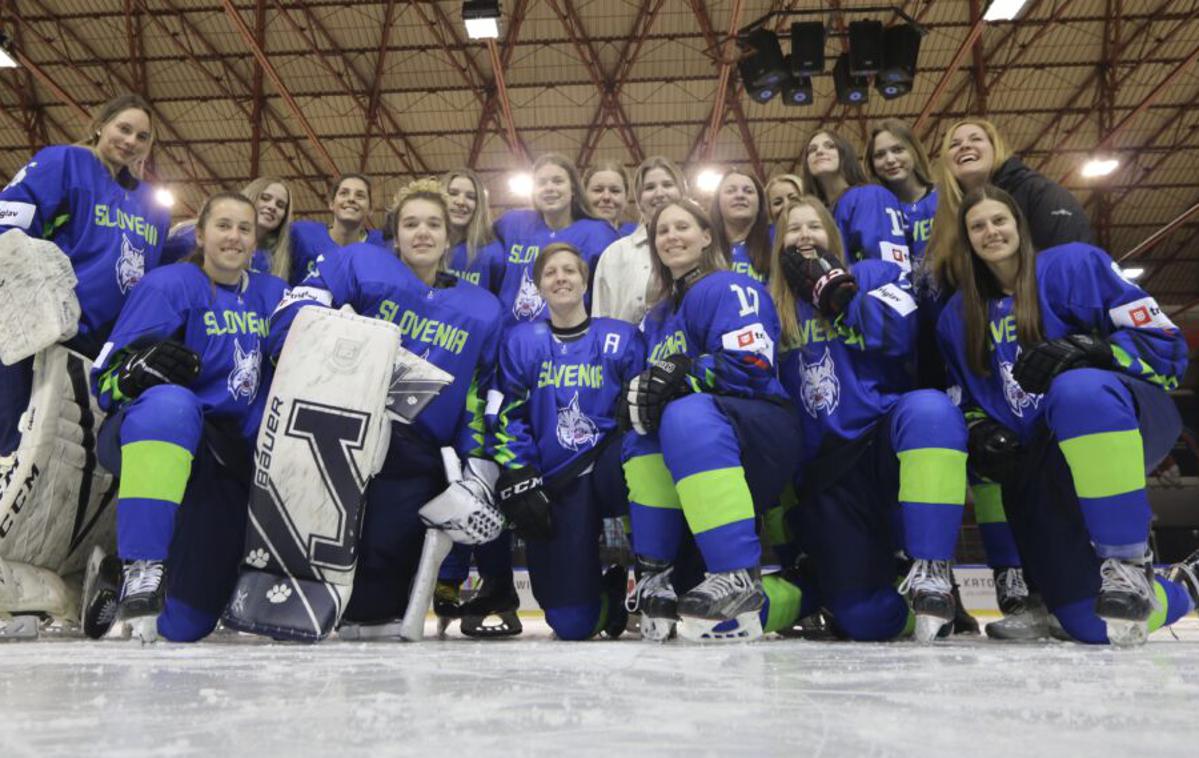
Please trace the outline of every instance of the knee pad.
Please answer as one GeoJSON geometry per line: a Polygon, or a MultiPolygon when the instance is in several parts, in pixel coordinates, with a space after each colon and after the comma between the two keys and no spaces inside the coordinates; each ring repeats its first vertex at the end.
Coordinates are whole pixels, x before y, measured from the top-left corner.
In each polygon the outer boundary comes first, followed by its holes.
{"type": "Polygon", "coordinates": [[[545,617],[548,624],[553,630],[559,639],[569,641],[578,641],[590,638],[595,633],[599,618],[600,601],[591,603],[545,609],[545,617]]]}
{"type": "Polygon", "coordinates": [[[830,599],[827,606],[837,626],[854,641],[885,641],[897,637],[906,626],[908,615],[908,606],[902,597],[890,587],[882,589],[842,593],[830,599]]]}
{"type": "Polygon", "coordinates": [[[896,408],[892,430],[892,445],[897,450],[913,447],[939,447],[965,451],[968,433],[963,415],[944,392],[928,389],[911,391],[901,397],[896,408]],[[913,432],[919,436],[916,440],[907,439],[913,432]]]}
{"type": "Polygon", "coordinates": [[[169,595],[166,599],[164,609],[157,621],[158,634],[164,639],[175,642],[194,642],[202,639],[214,630],[220,615],[207,613],[194,608],[169,595]]]}
{"type": "Polygon", "coordinates": [[[1091,368],[1081,368],[1065,372],[1054,378],[1043,401],[1051,423],[1054,416],[1076,419],[1107,415],[1114,408],[1124,408],[1135,422],[1135,415],[1130,394],[1113,372],[1107,370],[1091,368]]]}
{"type": "Polygon", "coordinates": [[[1109,644],[1105,623],[1094,613],[1095,602],[1094,598],[1087,598],[1061,606],[1051,611],[1061,624],[1064,630],[1076,641],[1088,644],[1109,644]]]}
{"type": "Polygon", "coordinates": [[[203,414],[200,400],[190,389],[172,384],[165,384],[149,388],[136,399],[125,412],[120,435],[122,445],[136,441],[151,440],[171,442],[194,453],[199,444],[203,429],[203,414]]]}

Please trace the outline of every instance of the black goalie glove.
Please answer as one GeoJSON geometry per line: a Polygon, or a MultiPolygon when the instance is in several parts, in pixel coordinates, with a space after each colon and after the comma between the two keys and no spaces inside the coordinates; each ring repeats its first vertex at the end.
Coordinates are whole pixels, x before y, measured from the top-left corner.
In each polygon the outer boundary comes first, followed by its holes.
{"type": "Polygon", "coordinates": [[[679,352],[662,360],[653,362],[645,371],[633,378],[625,389],[621,405],[617,412],[618,419],[628,418],[629,426],[639,434],[643,435],[656,430],[659,426],[664,408],[671,400],[693,392],[686,378],[691,365],[691,359],[679,352]]]}
{"type": "Polygon", "coordinates": [[[199,355],[178,341],[166,340],[129,352],[116,374],[116,386],[121,395],[127,398],[135,398],[149,388],[162,384],[176,384],[187,387],[199,375],[201,363],[199,355]]]}
{"type": "Polygon", "coordinates": [[[843,311],[858,290],[856,279],[830,252],[817,248],[817,258],[806,257],[793,245],[782,250],[780,263],[784,278],[792,292],[798,297],[814,305],[821,314],[830,318],[837,316],[843,311]]]}
{"type": "Polygon", "coordinates": [[[1048,390],[1053,379],[1062,372],[1082,367],[1111,368],[1114,360],[1110,345],[1105,340],[1089,335],[1077,334],[1043,342],[1029,349],[1022,351],[1013,368],[1013,377],[1026,393],[1043,394],[1048,390]]]}
{"type": "Polygon", "coordinates": [[[502,469],[496,484],[497,499],[499,508],[521,539],[546,540],[552,538],[551,502],[544,488],[544,482],[539,472],[530,466],[516,469],[502,469]]]}
{"type": "Polygon", "coordinates": [[[1016,473],[1022,448],[1016,433],[1001,423],[988,417],[972,424],[969,429],[967,445],[969,463],[976,474],[995,482],[1002,482],[1010,478],[1016,473]]]}

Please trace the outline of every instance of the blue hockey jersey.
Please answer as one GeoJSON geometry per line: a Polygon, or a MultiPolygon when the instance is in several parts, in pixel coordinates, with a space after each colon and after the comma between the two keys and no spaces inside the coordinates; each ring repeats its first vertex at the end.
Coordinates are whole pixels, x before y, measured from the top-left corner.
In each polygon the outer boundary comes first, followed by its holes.
{"type": "Polygon", "coordinates": [[[934,186],[921,198],[913,203],[900,203],[904,215],[907,241],[911,257],[911,266],[913,270],[918,269],[923,261],[924,251],[931,237],[938,197],[937,191],[934,186]]]}
{"type": "Polygon", "coordinates": [[[728,271],[716,271],[704,276],[689,286],[677,308],[671,298],[660,302],[645,315],[641,327],[649,361],[657,361],[680,352],[692,358],[691,381],[692,389],[749,398],[785,398],[786,394],[776,375],[775,360],[780,328],[774,303],[763,286],[748,277],[728,271]]]}
{"type": "MultiPolygon", "coordinates": [[[[1038,292],[1044,339],[1049,340],[1073,334],[1093,334],[1110,341],[1118,370],[1166,389],[1175,389],[1187,366],[1187,345],[1183,336],[1150,295],[1123,276],[1115,262],[1101,249],[1082,243],[1071,243],[1043,250],[1036,259],[1038,292]]],[[[1026,393],[1013,378],[1013,367],[1021,350],[1010,296],[990,301],[988,337],[992,348],[989,378],[972,373],[967,363],[961,293],[955,293],[943,311],[937,325],[939,346],[947,361],[952,394],[959,394],[961,407],[968,413],[979,411],[1017,431],[1027,441],[1040,418],[1042,395],[1026,393]]]]}
{"type": "Polygon", "coordinates": [[[911,260],[905,231],[904,214],[899,202],[890,191],[878,185],[869,184],[849,188],[840,196],[831,210],[840,231],[848,260],[880,259],[897,264],[906,272],[911,271],[911,260]]]}
{"type": "MultiPolygon", "coordinates": [[[[164,244],[160,264],[165,265],[178,262],[191,253],[197,247],[195,225],[195,221],[181,223],[170,231],[164,244]]],[[[249,269],[254,272],[265,273],[271,273],[271,257],[268,251],[260,248],[255,251],[251,259],[249,269]]]]}
{"type": "Polygon", "coordinates": [[[851,266],[860,288],[843,313],[830,323],[808,303],[799,299],[796,304],[796,318],[800,331],[798,346],[786,346],[780,357],[780,379],[800,410],[806,461],[814,457],[827,435],[849,441],[857,438],[888,412],[902,394],[915,388],[909,365],[914,358],[918,310],[907,278],[898,267],[878,260],[865,260],[851,266]]]}
{"type": "MultiPolygon", "coordinates": [[[[616,231],[608,222],[586,218],[578,219],[564,229],[552,230],[544,222],[537,211],[525,209],[506,212],[495,224],[495,231],[504,252],[504,272],[498,290],[499,299],[504,310],[505,325],[548,318],[548,313],[532,275],[534,263],[539,252],[543,247],[556,242],[570,243],[579,250],[594,274],[600,256],[607,247],[619,237],[616,231]]],[[[590,309],[590,290],[584,301],[590,309]]]]}
{"type": "Polygon", "coordinates": [[[741,241],[732,244],[729,256],[730,260],[729,267],[731,271],[747,276],[759,282],[765,282],[769,272],[759,273],[754,267],[749,255],[747,241],[741,241]]]}
{"type": "Polygon", "coordinates": [[[465,241],[454,246],[449,251],[447,271],[459,278],[483,288],[496,295],[499,284],[503,277],[504,267],[503,249],[499,241],[493,241],[478,250],[474,261],[468,264],[468,255],[465,241]]]}
{"type": "Polygon", "coordinates": [[[75,290],[81,309],[79,336],[93,338],[98,344],[107,338],[127,296],[147,272],[158,266],[169,223],[169,212],[152,199],[152,187],[139,182],[123,170],[119,182],[89,148],[68,145],[43,148],[17,174],[0,193],[0,233],[18,227],[30,236],[52,240],[69,257],[78,280],[75,290]]]}
{"type": "Polygon", "coordinates": [[[546,321],[517,325],[507,332],[500,352],[499,371],[500,408],[495,427],[493,458],[502,466],[513,468],[532,466],[549,478],[598,445],[603,436],[616,431],[615,407],[623,386],[644,367],[644,346],[635,326],[615,319],[593,318],[586,334],[577,340],[559,341],[546,321]]]}
{"type": "Polygon", "coordinates": [[[241,423],[244,434],[251,440],[256,433],[261,410],[258,400],[261,390],[270,384],[269,363],[263,360],[270,316],[284,295],[285,283],[271,274],[247,273],[237,285],[214,285],[198,265],[181,262],[151,271],[131,294],[93,369],[93,381],[101,407],[109,411],[124,400],[116,386],[115,369],[121,365],[127,350],[167,339],[177,339],[201,356],[200,376],[188,387],[200,398],[204,413],[241,423]]]}
{"type": "MultiPolygon", "coordinates": [[[[292,222],[290,230],[291,250],[292,260],[290,285],[294,286],[315,270],[317,259],[321,256],[331,257],[331,253],[343,249],[332,240],[328,226],[320,222],[309,220],[301,220],[292,222]]],[[[388,245],[384,240],[381,231],[377,229],[363,231],[360,241],[387,249],[388,245]]]]}
{"type": "Polygon", "coordinates": [[[315,272],[290,291],[272,318],[268,355],[278,357],[292,321],[300,308],[316,304],[337,308],[348,304],[359,314],[396,323],[402,331],[402,346],[455,376],[453,381],[416,419],[411,428],[437,446],[453,445],[460,456],[485,454],[483,417],[487,392],[494,387],[501,321],[498,300],[484,289],[449,275],[442,275],[437,287],[429,287],[392,253],[369,243],[356,243],[331,256],[319,258],[315,272]]]}

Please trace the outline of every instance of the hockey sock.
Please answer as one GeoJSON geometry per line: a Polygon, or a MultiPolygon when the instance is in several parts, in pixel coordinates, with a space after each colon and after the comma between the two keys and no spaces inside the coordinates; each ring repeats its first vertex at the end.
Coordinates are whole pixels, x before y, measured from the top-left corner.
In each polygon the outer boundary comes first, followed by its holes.
{"type": "Polygon", "coordinates": [[[121,447],[122,474],[118,492],[118,554],[125,560],[147,559],[162,560],[166,558],[177,510],[182,499],[191,472],[192,454],[184,448],[166,441],[146,440],[126,444],[121,447]]]}
{"type": "Polygon", "coordinates": [[[766,601],[760,612],[763,631],[767,633],[792,627],[802,616],[803,593],[800,588],[777,575],[763,576],[762,583],[766,601]]]}
{"type": "Polygon", "coordinates": [[[899,462],[899,500],[903,523],[904,544],[907,554],[916,559],[943,561],[952,559],[960,529],[966,492],[967,430],[961,413],[942,392],[930,390],[918,390],[904,394],[897,403],[891,418],[891,441],[899,462]]]}
{"type": "Polygon", "coordinates": [[[988,566],[993,568],[1004,567],[1017,567],[1021,565],[1021,561],[1012,530],[1007,521],[1002,501],[1002,494],[1000,484],[985,482],[971,485],[975,515],[986,556],[988,566]]]}
{"type": "Polygon", "coordinates": [[[633,550],[637,555],[670,562],[674,561],[684,536],[686,525],[677,490],[660,452],[632,457],[622,465],[629,488],[630,516],[633,550]]]}
{"type": "Polygon", "coordinates": [[[1194,603],[1184,586],[1160,576],[1156,576],[1155,591],[1159,608],[1152,613],[1148,622],[1150,632],[1162,627],[1171,625],[1194,609],[1194,603]]]}

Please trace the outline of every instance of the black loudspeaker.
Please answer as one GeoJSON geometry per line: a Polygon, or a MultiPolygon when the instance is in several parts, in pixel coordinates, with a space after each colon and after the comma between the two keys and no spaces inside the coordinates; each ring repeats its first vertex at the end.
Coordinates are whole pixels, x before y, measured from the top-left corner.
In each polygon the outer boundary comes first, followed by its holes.
{"type": "Polygon", "coordinates": [[[777,37],[772,31],[757,28],[738,44],[743,48],[752,48],[752,53],[738,63],[742,79],[747,89],[771,87],[776,90],[781,88],[789,72],[777,37]]]}
{"type": "Polygon", "coordinates": [[[863,21],[854,21],[849,24],[849,71],[856,76],[867,76],[877,73],[882,66],[883,44],[883,23],[876,20],[867,20],[863,21]]]}
{"type": "Polygon", "coordinates": [[[765,86],[756,87],[750,86],[746,86],[746,91],[753,100],[761,104],[765,104],[775,97],[780,91],[781,87],[765,86]]]}
{"type": "Polygon", "coordinates": [[[811,79],[807,76],[791,77],[789,82],[783,87],[783,104],[790,106],[804,106],[813,104],[813,92],[811,79]]]}
{"type": "Polygon", "coordinates": [[[914,26],[905,24],[890,27],[885,30],[883,40],[883,62],[878,74],[878,81],[889,83],[904,83],[911,84],[915,75],[921,36],[914,26]]]}
{"type": "Polygon", "coordinates": [[[820,22],[798,22],[791,25],[791,53],[789,61],[792,74],[796,77],[801,77],[821,74],[824,70],[825,26],[820,22]]]}
{"type": "Polygon", "coordinates": [[[848,54],[842,54],[835,64],[833,73],[837,99],[841,103],[847,105],[862,105],[868,100],[869,82],[866,77],[853,75],[850,71],[850,60],[848,54]]]}

